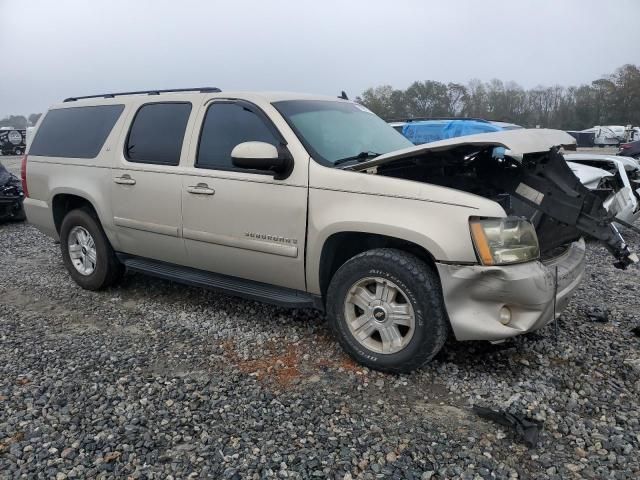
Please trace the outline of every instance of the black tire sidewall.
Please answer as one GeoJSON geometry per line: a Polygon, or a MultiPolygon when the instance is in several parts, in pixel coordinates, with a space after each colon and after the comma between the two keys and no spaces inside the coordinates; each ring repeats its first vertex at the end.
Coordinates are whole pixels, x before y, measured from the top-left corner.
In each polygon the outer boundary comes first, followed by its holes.
{"type": "Polygon", "coordinates": [[[108,285],[110,277],[113,275],[112,269],[113,265],[110,258],[113,252],[103,231],[97,220],[92,214],[85,210],[80,209],[70,211],[64,218],[60,230],[60,242],[63,261],[69,273],[77,284],[86,289],[91,290],[98,290],[108,285]],[[93,239],[96,247],[96,266],[93,272],[89,275],[83,275],[76,270],[70,258],[68,247],[68,236],[72,229],[77,226],[81,226],[89,232],[93,239]]]}
{"type": "MultiPolygon", "coordinates": [[[[405,372],[413,370],[430,360],[441,349],[448,332],[448,320],[445,313],[439,281],[432,269],[416,257],[402,252],[394,251],[404,257],[409,257],[413,264],[422,270],[417,277],[403,263],[384,255],[355,257],[340,268],[333,278],[329,289],[327,307],[330,325],[347,352],[358,361],[375,369],[392,372],[405,372]],[[368,350],[357,341],[349,329],[344,316],[344,301],[350,287],[361,279],[368,277],[379,277],[391,281],[401,289],[411,303],[415,317],[415,328],[413,336],[408,345],[402,351],[392,354],[381,354],[368,350]]],[[[388,249],[379,249],[388,251],[395,252],[388,249]]]]}

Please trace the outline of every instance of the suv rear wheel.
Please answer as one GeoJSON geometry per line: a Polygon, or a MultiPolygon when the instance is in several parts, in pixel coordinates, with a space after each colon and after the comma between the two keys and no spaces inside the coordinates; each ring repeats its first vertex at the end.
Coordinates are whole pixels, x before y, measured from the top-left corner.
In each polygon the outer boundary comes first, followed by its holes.
{"type": "Polygon", "coordinates": [[[346,351],[358,362],[377,370],[399,373],[412,371],[432,359],[444,345],[449,331],[449,324],[443,303],[439,279],[435,271],[414,255],[396,249],[376,249],[357,255],[341,266],[332,279],[327,294],[327,308],[330,326],[346,351]]]}
{"type": "Polygon", "coordinates": [[[99,222],[92,213],[84,209],[77,209],[69,212],[63,219],[60,231],[60,242],[63,260],[66,268],[76,283],[86,290],[99,290],[112,284],[123,274],[123,267],[118,261],[112,248],[99,222]]]}

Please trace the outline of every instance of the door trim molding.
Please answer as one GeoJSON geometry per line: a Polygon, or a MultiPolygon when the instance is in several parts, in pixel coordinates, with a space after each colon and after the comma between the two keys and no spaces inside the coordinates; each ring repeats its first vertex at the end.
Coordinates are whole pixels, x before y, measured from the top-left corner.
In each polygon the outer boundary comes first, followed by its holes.
{"type": "Polygon", "coordinates": [[[224,246],[254,251],[276,255],[294,258],[298,257],[298,247],[293,245],[286,245],[258,240],[250,238],[245,238],[219,234],[183,228],[183,237],[186,239],[209,243],[224,246]]]}
{"type": "Polygon", "coordinates": [[[120,217],[114,217],[114,224],[118,226],[138,230],[150,232],[168,236],[179,237],[179,228],[174,226],[151,223],[152,222],[146,222],[120,217]]]}

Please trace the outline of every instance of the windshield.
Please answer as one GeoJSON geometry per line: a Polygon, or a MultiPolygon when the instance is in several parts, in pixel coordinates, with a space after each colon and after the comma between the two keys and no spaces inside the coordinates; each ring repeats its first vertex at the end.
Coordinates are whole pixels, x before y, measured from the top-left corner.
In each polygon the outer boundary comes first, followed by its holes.
{"type": "Polygon", "coordinates": [[[293,100],[276,102],[273,105],[284,117],[300,139],[313,158],[324,164],[331,166],[345,159],[353,163],[381,154],[413,146],[412,143],[381,119],[364,107],[350,102],[323,100],[293,100]]]}

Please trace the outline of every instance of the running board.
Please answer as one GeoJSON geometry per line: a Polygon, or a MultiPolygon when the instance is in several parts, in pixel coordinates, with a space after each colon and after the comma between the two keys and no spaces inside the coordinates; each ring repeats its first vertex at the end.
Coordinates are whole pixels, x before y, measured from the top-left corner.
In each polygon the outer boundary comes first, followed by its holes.
{"type": "Polygon", "coordinates": [[[121,253],[116,253],[117,257],[125,266],[127,270],[141,273],[171,281],[218,291],[232,295],[289,308],[312,308],[323,310],[321,298],[305,292],[258,282],[177,265],[121,253]]]}

